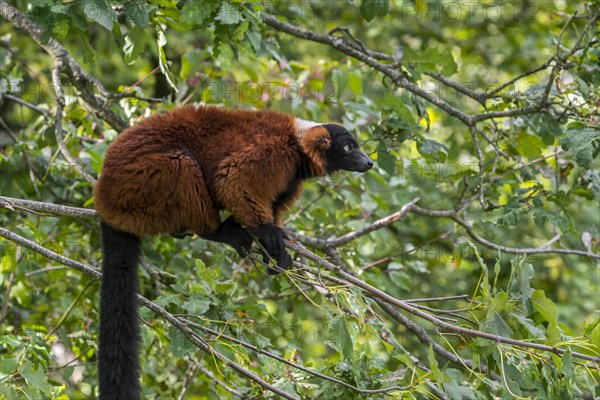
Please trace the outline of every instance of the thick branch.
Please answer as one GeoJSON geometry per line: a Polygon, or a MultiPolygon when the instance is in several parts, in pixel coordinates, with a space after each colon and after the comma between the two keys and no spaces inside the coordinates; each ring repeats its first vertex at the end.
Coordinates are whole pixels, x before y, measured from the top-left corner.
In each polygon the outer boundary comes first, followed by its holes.
{"type": "Polygon", "coordinates": [[[321,34],[301,28],[280,20],[274,16],[269,14],[263,13],[261,16],[264,23],[280,31],[285,32],[294,36],[328,45],[336,49],[345,54],[355,58],[387,76],[399,87],[403,88],[420,97],[425,99],[460,120],[467,125],[473,125],[469,116],[441,99],[422,89],[417,85],[410,81],[397,69],[393,65],[385,64],[381,62],[356,46],[347,43],[349,42],[340,37],[327,34],[321,34]]]}
{"type": "MultiPolygon", "coordinates": [[[[468,235],[473,239],[483,245],[492,249],[501,251],[512,254],[559,254],[574,255],[600,259],[600,255],[589,251],[573,249],[561,249],[541,247],[537,248],[516,248],[500,245],[492,242],[480,236],[474,232],[472,225],[458,216],[454,210],[431,210],[422,208],[413,204],[410,207],[410,211],[420,215],[437,218],[447,218],[464,227],[468,235]]],[[[98,218],[96,210],[65,206],[48,203],[5,197],[0,195],[0,207],[13,211],[17,209],[33,213],[40,212],[58,216],[65,216],[88,219],[93,218],[98,218]]],[[[319,239],[298,234],[296,235],[305,245],[323,250],[330,248],[327,240],[319,239]]],[[[369,233],[376,229],[382,228],[388,224],[381,224],[365,233],[369,233]]],[[[397,215],[403,210],[391,215],[397,215]]],[[[390,217],[386,217],[381,220],[385,220],[390,217]]]]}
{"type": "Polygon", "coordinates": [[[21,13],[14,7],[3,0],[0,0],[0,16],[7,20],[13,25],[23,31],[49,54],[56,60],[60,59],[63,63],[72,83],[78,90],[82,98],[94,111],[99,117],[111,125],[115,130],[120,131],[127,129],[129,127],[128,123],[115,113],[99,98],[95,95],[92,88],[100,92],[101,95],[107,98],[113,97],[96,78],[88,74],[58,41],[52,38],[45,42],[43,39],[43,30],[21,13]]]}
{"type": "MultiPolygon", "coordinates": [[[[286,246],[301,255],[309,259],[333,273],[360,288],[371,296],[379,298],[386,302],[423,319],[439,327],[448,331],[471,337],[476,337],[520,347],[536,349],[560,355],[564,354],[566,350],[540,344],[522,341],[472,329],[465,328],[445,322],[436,317],[425,312],[404,301],[397,299],[381,290],[343,271],[341,267],[335,265],[311,252],[298,243],[286,241],[286,246]]],[[[582,353],[572,352],[573,356],[582,359],[600,363],[600,356],[590,356],[582,353]]]]}
{"type": "MultiPolygon", "coordinates": [[[[298,27],[264,12],[261,16],[264,23],[278,30],[300,38],[325,44],[345,54],[355,58],[390,78],[397,86],[407,90],[437,106],[470,127],[481,121],[489,119],[532,114],[541,110],[545,105],[545,99],[536,105],[507,110],[482,113],[470,116],[451,105],[447,102],[424,90],[412,82],[393,64],[386,64],[378,60],[385,58],[379,55],[375,58],[368,50],[354,44],[340,37],[329,34],[322,34],[298,27]]],[[[439,74],[428,74],[433,77],[480,102],[484,102],[486,97],[491,97],[484,94],[478,94],[467,88],[440,76],[439,74]]]]}
{"type": "Polygon", "coordinates": [[[44,213],[50,216],[63,216],[86,219],[98,218],[98,214],[95,210],[82,208],[72,207],[43,202],[5,197],[0,195],[0,208],[4,208],[13,211],[17,209],[33,213],[44,213]]]}

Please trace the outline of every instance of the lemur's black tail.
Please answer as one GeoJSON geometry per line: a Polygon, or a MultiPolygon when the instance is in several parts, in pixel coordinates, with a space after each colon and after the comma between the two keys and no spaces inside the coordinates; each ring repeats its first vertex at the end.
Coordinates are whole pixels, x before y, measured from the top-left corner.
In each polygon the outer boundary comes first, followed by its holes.
{"type": "Polygon", "coordinates": [[[137,299],[138,287],[137,267],[140,257],[140,240],[137,236],[114,229],[104,222],[101,222],[102,232],[103,260],[103,276],[101,284],[99,350],[99,387],[101,400],[139,400],[141,394],[139,352],[140,333],[138,317],[138,303],[137,299]]]}

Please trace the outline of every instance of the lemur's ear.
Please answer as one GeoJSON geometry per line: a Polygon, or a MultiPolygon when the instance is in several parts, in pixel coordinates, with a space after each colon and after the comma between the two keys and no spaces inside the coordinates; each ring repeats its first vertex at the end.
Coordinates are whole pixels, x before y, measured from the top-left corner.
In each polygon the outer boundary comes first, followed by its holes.
{"type": "Polygon", "coordinates": [[[331,145],[331,139],[329,133],[325,127],[321,126],[317,126],[305,131],[302,135],[301,140],[301,144],[305,152],[308,154],[315,152],[322,153],[328,150],[331,145]]]}
{"type": "Polygon", "coordinates": [[[321,176],[325,174],[327,163],[326,157],[327,151],[331,145],[331,138],[327,129],[323,126],[318,125],[308,129],[301,134],[300,139],[300,144],[305,154],[309,157],[312,162],[312,166],[311,167],[316,176],[321,176]]]}

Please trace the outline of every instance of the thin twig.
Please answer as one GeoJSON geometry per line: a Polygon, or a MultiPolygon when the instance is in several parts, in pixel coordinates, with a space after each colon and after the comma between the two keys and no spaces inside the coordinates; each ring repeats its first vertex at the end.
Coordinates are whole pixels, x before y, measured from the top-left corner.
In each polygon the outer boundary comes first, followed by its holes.
{"type": "Polygon", "coordinates": [[[60,77],[63,66],[63,62],[62,58],[56,58],[54,66],[52,70],[52,78],[54,89],[56,93],[56,102],[55,121],[54,128],[57,145],[61,153],[66,160],[71,163],[74,168],[80,173],[85,180],[91,183],[95,183],[96,179],[90,175],[80,163],[69,151],[64,141],[62,125],[62,115],[65,104],[64,93],[60,77]]]}
{"type": "Polygon", "coordinates": [[[47,111],[35,105],[20,98],[9,93],[3,93],[3,97],[10,100],[20,104],[33,110],[39,113],[48,121],[52,120],[47,111]]]}
{"type": "Polygon", "coordinates": [[[305,367],[292,361],[286,359],[266,350],[261,349],[256,346],[223,333],[204,326],[187,319],[180,318],[182,322],[184,322],[190,326],[200,330],[206,333],[239,345],[255,352],[276,360],[289,366],[302,371],[311,375],[337,384],[351,389],[360,393],[369,394],[375,394],[384,393],[401,390],[405,390],[405,388],[397,386],[379,389],[362,389],[345,382],[311,369],[305,367]]]}
{"type": "Polygon", "coordinates": [[[420,215],[437,218],[447,218],[452,220],[463,227],[469,236],[477,242],[489,248],[512,254],[554,254],[577,255],[596,259],[600,259],[600,254],[594,253],[590,251],[586,251],[574,249],[556,248],[516,248],[497,244],[486,239],[478,235],[474,230],[472,225],[460,217],[456,211],[452,210],[430,210],[414,205],[410,210],[420,215]]]}
{"type": "MultiPolygon", "coordinates": [[[[447,323],[427,313],[420,310],[409,303],[395,298],[381,290],[343,271],[341,267],[333,264],[311,252],[298,243],[286,241],[286,247],[304,256],[347,281],[355,285],[369,294],[412,314],[432,323],[437,326],[448,331],[472,337],[477,337],[494,341],[527,348],[532,348],[549,352],[560,355],[564,354],[566,350],[536,343],[532,343],[492,334],[476,330],[465,328],[447,323]]],[[[573,356],[579,358],[595,362],[600,364],[600,356],[590,356],[582,353],[572,352],[573,356]]]]}
{"type": "MultiPolygon", "coordinates": [[[[189,327],[163,308],[138,294],[138,300],[145,306],[175,326],[195,345],[201,350],[222,361],[228,366],[243,376],[258,384],[264,388],[289,400],[299,400],[298,398],[272,385],[254,373],[247,369],[213,349],[204,339],[198,337],[189,327]]],[[[67,258],[14,233],[4,228],[0,228],[0,236],[4,238],[27,248],[50,259],[89,275],[101,280],[100,272],[80,262],[67,258]]]]}
{"type": "Polygon", "coordinates": [[[432,302],[442,302],[456,300],[469,300],[469,296],[468,294],[465,294],[461,295],[450,296],[440,297],[425,298],[411,299],[405,299],[404,301],[411,303],[432,302]]]}
{"type": "MultiPolygon", "coordinates": [[[[41,198],[41,196],[36,178],[37,178],[35,169],[34,164],[28,152],[25,145],[21,147],[21,152],[26,163],[28,167],[29,177],[32,183],[34,190],[36,194],[37,198],[41,198]]],[[[16,144],[20,143],[16,135],[4,120],[1,116],[0,118],[0,126],[5,129],[6,132],[13,141],[16,144]]]]}
{"type": "Polygon", "coordinates": [[[201,365],[200,362],[193,357],[190,357],[191,361],[196,367],[199,370],[215,383],[216,385],[220,386],[228,392],[236,396],[240,397],[244,397],[245,394],[242,392],[234,389],[219,379],[209,370],[201,365]]]}
{"type": "Polygon", "coordinates": [[[188,390],[193,378],[196,371],[197,367],[194,363],[190,363],[187,371],[186,372],[184,379],[182,383],[182,387],[177,399],[178,400],[184,400],[186,394],[188,390]]]}
{"type": "Polygon", "coordinates": [[[340,237],[337,237],[326,240],[325,245],[327,247],[338,247],[369,233],[394,223],[402,219],[420,199],[417,197],[407,203],[398,211],[388,216],[378,220],[361,229],[351,232],[340,237]]]}
{"type": "Polygon", "coordinates": [[[86,72],[81,66],[58,41],[52,38],[46,39],[44,35],[44,30],[25,16],[16,8],[3,0],[0,0],[0,16],[15,26],[23,31],[41,47],[56,60],[60,59],[69,77],[70,82],[74,85],[82,99],[89,105],[96,115],[108,123],[117,131],[123,131],[129,127],[127,122],[108,107],[105,102],[93,92],[96,91],[106,98],[111,97],[111,93],[104,88],[100,81],[86,72]]]}

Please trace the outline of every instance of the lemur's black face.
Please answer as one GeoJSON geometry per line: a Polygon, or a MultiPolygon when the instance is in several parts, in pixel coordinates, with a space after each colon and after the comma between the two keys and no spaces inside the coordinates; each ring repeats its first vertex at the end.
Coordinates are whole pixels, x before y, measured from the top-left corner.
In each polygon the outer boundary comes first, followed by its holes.
{"type": "Polygon", "coordinates": [[[339,170],[355,171],[360,172],[365,172],[372,168],[374,163],[365,153],[361,151],[356,140],[346,129],[341,126],[333,124],[324,124],[323,127],[325,127],[329,133],[331,140],[331,145],[327,151],[326,155],[327,165],[327,172],[333,172],[339,170]]]}

